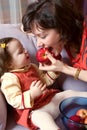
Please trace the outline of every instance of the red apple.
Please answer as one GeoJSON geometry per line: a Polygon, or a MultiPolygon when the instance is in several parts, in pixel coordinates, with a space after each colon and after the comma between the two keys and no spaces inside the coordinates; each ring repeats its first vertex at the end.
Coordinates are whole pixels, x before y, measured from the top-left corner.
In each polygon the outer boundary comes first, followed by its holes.
{"type": "Polygon", "coordinates": [[[76,115],[74,115],[70,117],[70,120],[72,120],[76,122],[81,123],[83,122],[83,120],[80,116],[76,115]]]}
{"type": "Polygon", "coordinates": [[[83,123],[83,119],[80,116],[74,115],[70,117],[70,120],[68,121],[68,128],[69,128],[69,130],[84,130],[84,126],[82,126],[81,124],[77,124],[77,123],[83,123]],[[78,122],[76,123],[76,122],[78,122]]]}
{"type": "Polygon", "coordinates": [[[85,118],[87,115],[87,110],[83,108],[82,108],[78,110],[77,109],[76,115],[80,116],[81,118],[85,119],[85,118]]]}
{"type": "Polygon", "coordinates": [[[87,115],[84,120],[85,128],[87,130],[87,115]]]}
{"type": "Polygon", "coordinates": [[[52,54],[53,57],[57,59],[61,59],[61,55],[57,55],[57,56],[53,53],[51,48],[41,48],[37,51],[36,55],[36,59],[37,57],[38,62],[49,64],[51,63],[46,54],[47,50],[48,51],[52,54]]]}
{"type": "Polygon", "coordinates": [[[46,53],[48,50],[47,48],[41,48],[37,51],[36,55],[36,59],[37,57],[38,62],[44,63],[45,61],[45,63],[49,62],[49,58],[48,60],[46,53]]]}
{"type": "Polygon", "coordinates": [[[84,124],[87,124],[87,115],[84,120],[84,124]]]}

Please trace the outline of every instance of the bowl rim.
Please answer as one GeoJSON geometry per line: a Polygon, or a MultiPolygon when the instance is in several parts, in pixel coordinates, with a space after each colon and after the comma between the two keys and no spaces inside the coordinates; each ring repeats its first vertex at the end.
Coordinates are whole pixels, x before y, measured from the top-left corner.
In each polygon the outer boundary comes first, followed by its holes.
{"type": "Polygon", "coordinates": [[[82,98],[87,99],[86,97],[80,97],[76,96],[74,97],[70,97],[62,100],[59,105],[60,114],[62,115],[72,122],[78,125],[83,125],[87,127],[87,124],[82,123],[78,122],[75,121],[71,119],[67,116],[65,114],[61,109],[62,103],[68,99],[69,99],[82,98]]]}

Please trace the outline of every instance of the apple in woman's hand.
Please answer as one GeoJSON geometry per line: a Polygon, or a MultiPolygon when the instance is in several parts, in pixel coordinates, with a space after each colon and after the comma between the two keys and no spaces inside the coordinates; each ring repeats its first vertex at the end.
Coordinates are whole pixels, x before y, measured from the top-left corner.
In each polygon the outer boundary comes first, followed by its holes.
{"type": "Polygon", "coordinates": [[[61,59],[61,55],[57,55],[57,56],[53,53],[51,48],[41,48],[37,51],[36,56],[36,57],[38,61],[39,62],[47,64],[50,64],[51,63],[47,56],[46,52],[49,51],[52,55],[53,57],[57,59],[61,59]]]}
{"type": "Polygon", "coordinates": [[[49,62],[49,58],[48,60],[46,52],[49,50],[46,48],[41,48],[37,51],[36,55],[36,59],[37,57],[38,62],[45,63],[49,62]]]}

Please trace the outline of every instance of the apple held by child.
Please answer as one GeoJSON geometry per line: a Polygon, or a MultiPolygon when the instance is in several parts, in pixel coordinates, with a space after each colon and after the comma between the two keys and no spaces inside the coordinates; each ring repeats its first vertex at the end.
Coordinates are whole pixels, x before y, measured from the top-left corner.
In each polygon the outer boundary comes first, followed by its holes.
{"type": "Polygon", "coordinates": [[[61,55],[55,55],[53,51],[52,52],[52,48],[41,48],[37,51],[36,56],[36,57],[38,61],[39,62],[47,64],[51,62],[50,61],[47,56],[46,52],[49,51],[52,55],[53,57],[60,60],[61,59],[61,55]]]}

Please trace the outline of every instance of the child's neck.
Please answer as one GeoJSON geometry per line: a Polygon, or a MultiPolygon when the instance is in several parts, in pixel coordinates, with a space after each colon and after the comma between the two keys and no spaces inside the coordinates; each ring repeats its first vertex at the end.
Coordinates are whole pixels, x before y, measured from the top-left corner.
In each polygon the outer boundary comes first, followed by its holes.
{"type": "Polygon", "coordinates": [[[17,68],[16,70],[16,68],[10,71],[11,72],[18,72],[23,71],[27,71],[31,65],[30,63],[29,65],[23,66],[25,67],[17,68]]]}

